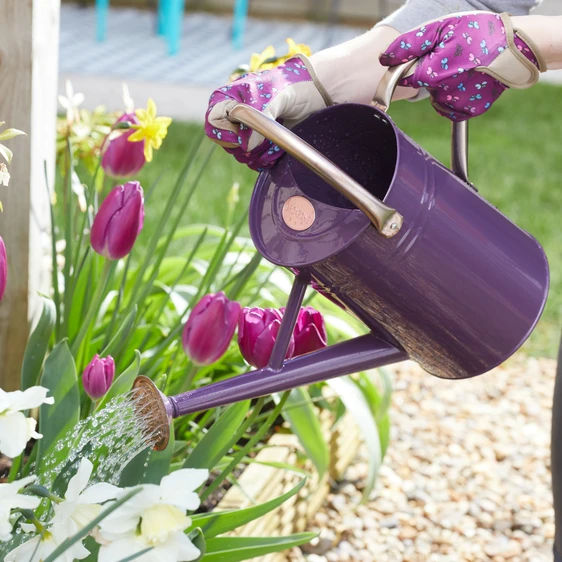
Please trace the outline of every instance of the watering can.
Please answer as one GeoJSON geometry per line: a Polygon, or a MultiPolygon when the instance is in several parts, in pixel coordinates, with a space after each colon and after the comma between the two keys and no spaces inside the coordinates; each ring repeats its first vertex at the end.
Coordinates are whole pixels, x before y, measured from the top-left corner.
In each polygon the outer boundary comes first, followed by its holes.
{"type": "Polygon", "coordinates": [[[547,258],[540,244],[481,197],[467,178],[468,123],[453,123],[451,171],[440,163],[396,127],[386,112],[398,81],[415,61],[390,69],[381,82],[373,105],[339,104],[315,113],[291,131],[253,108],[240,104],[230,111],[230,119],[253,128],[287,152],[271,170],[260,173],[251,199],[249,221],[252,239],[259,252],[272,263],[287,268],[296,275],[268,367],[171,397],[164,396],[147,377],[138,377],[135,384],[143,411],[151,411],[157,439],[154,449],[166,448],[171,418],[410,359],[435,376],[454,380],[481,375],[507,360],[527,339],[542,313],[548,293],[549,273],[547,258]],[[371,333],[289,360],[284,359],[304,295],[310,286],[364,323],[371,333]]]}

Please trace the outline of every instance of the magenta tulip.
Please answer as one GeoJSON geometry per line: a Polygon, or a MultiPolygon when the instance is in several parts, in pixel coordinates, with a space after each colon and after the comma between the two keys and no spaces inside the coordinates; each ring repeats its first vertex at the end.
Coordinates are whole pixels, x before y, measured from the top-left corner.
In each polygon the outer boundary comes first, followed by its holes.
{"type": "MultiPolygon", "coordinates": [[[[131,142],[127,139],[135,132],[135,128],[123,131],[117,130],[112,133],[105,150],[103,154],[101,165],[107,175],[117,178],[127,178],[133,176],[142,169],[146,161],[144,153],[144,147],[145,141],[135,142],[131,142]]],[[[118,123],[127,121],[135,125],[140,122],[134,113],[129,113],[122,116],[117,122],[118,123]]]]}
{"type": "Polygon", "coordinates": [[[320,312],[309,306],[300,309],[294,332],[295,347],[294,354],[295,357],[321,349],[327,346],[327,332],[323,316],[320,312]]]}
{"type": "Polygon", "coordinates": [[[0,302],[4,295],[5,290],[7,281],[8,267],[6,250],[4,242],[1,236],[0,239],[0,302]]]}
{"type": "Polygon", "coordinates": [[[124,257],[130,252],[143,225],[144,217],[144,201],[142,188],[137,180],[116,187],[107,195],[94,219],[91,232],[91,245],[95,251],[111,260],[116,260],[124,257]]]}
{"type": "Polygon", "coordinates": [[[226,351],[236,328],[240,306],[238,302],[230,301],[222,291],[216,294],[209,294],[203,297],[193,309],[185,326],[182,337],[182,341],[185,352],[196,365],[210,365],[222,357],[226,351]]]}
{"type": "MultiPolygon", "coordinates": [[[[238,323],[238,341],[241,353],[246,361],[251,365],[258,368],[263,368],[268,364],[279,329],[282,318],[282,313],[277,309],[244,308],[240,313],[238,323]]],[[[295,343],[292,335],[286,357],[289,358],[293,356],[295,343]]]]}
{"type": "Polygon", "coordinates": [[[109,356],[101,359],[97,353],[84,371],[82,381],[86,393],[94,400],[98,400],[106,394],[110,387],[113,381],[115,372],[115,366],[113,358],[109,356]]]}

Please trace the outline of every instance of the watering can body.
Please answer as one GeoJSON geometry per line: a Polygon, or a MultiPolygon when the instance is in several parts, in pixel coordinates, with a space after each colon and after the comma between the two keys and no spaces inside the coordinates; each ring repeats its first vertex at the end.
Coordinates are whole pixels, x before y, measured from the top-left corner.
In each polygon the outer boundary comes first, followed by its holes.
{"type": "Polygon", "coordinates": [[[488,372],[513,354],[530,335],[544,308],[548,292],[549,272],[546,256],[538,242],[481,197],[467,180],[467,123],[453,124],[453,173],[400,131],[385,113],[399,78],[417,61],[388,70],[375,97],[375,106],[345,104],[329,107],[309,117],[291,131],[251,107],[239,105],[231,110],[229,118],[256,130],[287,152],[272,169],[259,174],[250,205],[250,232],[257,249],[268,261],[291,270],[296,276],[268,366],[171,397],[163,396],[149,378],[139,376],[135,382],[141,416],[149,412],[157,439],[153,448],[160,450],[167,446],[171,418],[302,386],[408,359],[416,360],[427,372],[442,378],[461,379],[488,372]],[[293,359],[284,360],[302,302],[309,285],[364,323],[370,333],[293,359]]]}
{"type": "Polygon", "coordinates": [[[315,148],[384,203],[398,211],[404,220],[399,232],[389,238],[381,236],[364,213],[293,156],[286,154],[271,171],[262,172],[254,190],[250,210],[250,231],[256,247],[267,260],[309,277],[311,286],[361,320],[377,336],[405,352],[431,374],[445,378],[459,379],[486,373],[512,355],[530,335],[543,310],[548,292],[549,275],[547,259],[539,243],[476,193],[472,186],[442,165],[396,127],[384,112],[367,105],[344,104],[327,108],[304,121],[292,131],[315,148]]]}

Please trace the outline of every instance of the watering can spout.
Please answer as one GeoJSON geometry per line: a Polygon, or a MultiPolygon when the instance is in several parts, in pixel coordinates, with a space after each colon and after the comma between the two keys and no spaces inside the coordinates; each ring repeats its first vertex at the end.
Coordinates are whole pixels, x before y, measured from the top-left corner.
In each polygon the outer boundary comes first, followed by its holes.
{"type": "MultiPolygon", "coordinates": [[[[169,432],[169,424],[172,418],[213,408],[288,390],[301,386],[315,383],[337,377],[383,366],[408,359],[406,353],[372,334],[368,334],[286,361],[280,370],[267,367],[212,384],[175,396],[167,397],[160,393],[150,379],[141,376],[136,379],[134,387],[142,396],[143,409],[137,408],[137,413],[145,419],[153,420],[154,432],[164,435],[169,432]]],[[[160,444],[154,445],[155,450],[165,448],[168,439],[160,439],[160,444]]]]}

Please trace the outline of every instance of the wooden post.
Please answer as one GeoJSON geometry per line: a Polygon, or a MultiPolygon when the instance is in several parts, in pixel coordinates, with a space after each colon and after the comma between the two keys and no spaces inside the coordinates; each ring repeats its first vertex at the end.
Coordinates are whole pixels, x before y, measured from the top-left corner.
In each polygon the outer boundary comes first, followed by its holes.
{"type": "Polygon", "coordinates": [[[38,311],[37,292],[48,290],[50,273],[49,268],[50,233],[48,198],[44,169],[46,161],[51,188],[54,175],[60,0],[0,0],[0,121],[5,121],[7,126],[24,130],[28,135],[5,142],[15,154],[9,169],[11,179],[9,187],[0,187],[0,198],[5,210],[0,216],[0,234],[5,241],[8,259],[8,282],[4,298],[0,304],[0,389],[13,390],[19,387],[21,364],[31,321],[38,311]]]}

